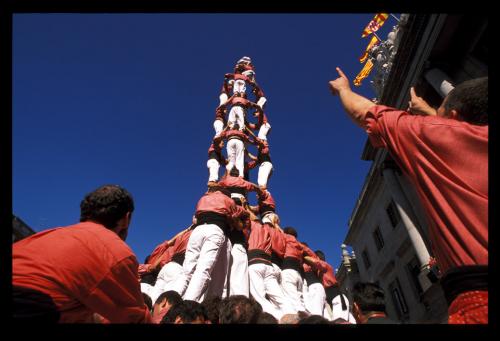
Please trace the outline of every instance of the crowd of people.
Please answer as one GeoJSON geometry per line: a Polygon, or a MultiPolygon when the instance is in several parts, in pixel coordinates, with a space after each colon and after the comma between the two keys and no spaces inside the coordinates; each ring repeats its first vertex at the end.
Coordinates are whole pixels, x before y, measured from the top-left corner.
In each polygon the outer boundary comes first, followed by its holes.
{"type": "MultiPolygon", "coordinates": [[[[86,195],[82,201],[80,223],[71,226],[43,231],[13,244],[13,283],[14,317],[20,320],[56,322],[113,323],[179,323],[340,324],[393,323],[386,315],[384,290],[374,283],[357,283],[348,296],[341,290],[332,266],[325,261],[325,254],[320,250],[314,250],[298,237],[298,230],[291,226],[281,227],[274,200],[268,188],[268,181],[272,171],[267,135],[271,127],[264,112],[266,98],[255,80],[255,69],[248,56],[238,61],[232,74],[226,73],[214,124],[215,135],[209,149],[207,190],[198,201],[190,225],[156,247],[141,265],[125,242],[134,207],[132,196],[122,186],[105,185],[86,195]],[[259,165],[257,185],[249,181],[249,170],[259,165]],[[249,122],[247,112],[255,109],[256,124],[249,122]],[[257,205],[249,205],[249,192],[255,192],[257,205]],[[247,99],[247,86],[252,87],[255,103],[247,99]],[[254,144],[259,156],[254,156],[246,149],[254,144]],[[219,181],[219,167],[225,165],[225,175],[219,181]],[[222,153],[224,143],[227,148],[227,160],[222,153]]],[[[450,323],[487,323],[487,240],[488,197],[487,186],[487,79],[475,80],[457,86],[433,115],[423,99],[413,96],[408,112],[377,105],[351,91],[347,77],[338,68],[339,78],[330,82],[331,91],[339,97],[346,111],[355,122],[366,129],[373,145],[387,148],[413,181],[431,219],[429,225],[436,261],[444,272],[442,283],[450,305],[450,323]]]]}

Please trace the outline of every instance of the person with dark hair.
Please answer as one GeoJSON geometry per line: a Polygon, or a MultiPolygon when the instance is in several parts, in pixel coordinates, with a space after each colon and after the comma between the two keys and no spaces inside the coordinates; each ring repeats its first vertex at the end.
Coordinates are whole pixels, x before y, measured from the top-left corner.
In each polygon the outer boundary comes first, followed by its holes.
{"type": "Polygon", "coordinates": [[[81,204],[81,222],[75,225],[42,231],[13,244],[12,274],[14,315],[15,320],[61,323],[94,322],[94,312],[112,323],[147,323],[151,321],[151,317],[140,290],[137,259],[125,242],[134,208],[132,196],[124,189],[116,185],[105,185],[86,195],[81,204]]]}
{"type": "Polygon", "coordinates": [[[222,131],[214,140],[214,144],[218,144],[220,140],[227,140],[226,144],[227,160],[226,168],[227,172],[230,172],[234,165],[236,167],[239,173],[237,176],[243,177],[244,175],[245,144],[245,143],[249,143],[253,144],[256,142],[250,139],[244,131],[242,131],[244,127],[244,123],[233,123],[229,122],[227,130],[222,131]]]}
{"type": "Polygon", "coordinates": [[[257,324],[278,324],[278,320],[271,314],[266,312],[262,312],[259,316],[258,321],[257,319],[257,324]]]}
{"type": "Polygon", "coordinates": [[[163,324],[206,324],[208,319],[207,314],[204,307],[198,302],[189,300],[185,300],[178,303],[172,306],[168,311],[163,318],[160,323],[163,324]]]}
{"type": "Polygon", "coordinates": [[[222,300],[221,297],[215,296],[208,296],[210,297],[205,297],[202,303],[201,303],[207,313],[208,321],[210,321],[210,324],[218,324],[219,322],[219,308],[222,300]]]}
{"type": "Polygon", "coordinates": [[[310,315],[308,316],[303,318],[299,320],[298,324],[330,324],[330,321],[320,315],[310,315]]]}
{"type": "Polygon", "coordinates": [[[261,224],[251,210],[249,211],[251,222],[251,229],[248,244],[248,270],[250,281],[250,292],[252,296],[262,307],[264,311],[273,315],[278,321],[283,314],[296,312],[293,307],[286,297],[279,283],[278,274],[272,265],[271,258],[272,243],[271,242],[270,227],[266,224],[261,224]]]}
{"type": "Polygon", "coordinates": [[[219,190],[219,186],[209,187],[208,193],[201,197],[197,204],[195,214],[197,222],[187,244],[183,265],[183,271],[171,288],[183,296],[183,299],[201,302],[204,293],[222,296],[224,285],[228,270],[231,246],[227,236],[230,229],[242,230],[249,224],[247,211],[241,207],[236,205],[228,195],[219,190]]]}
{"type": "Polygon", "coordinates": [[[262,308],[259,303],[252,299],[242,295],[236,295],[225,298],[221,301],[219,313],[219,324],[256,324],[260,315],[262,312],[262,308]]]}
{"type": "Polygon", "coordinates": [[[218,141],[213,141],[208,150],[208,154],[207,167],[209,171],[209,175],[208,184],[213,184],[217,182],[219,178],[219,169],[221,165],[225,166],[228,162],[222,154],[222,149],[224,146],[224,140],[216,140],[218,141]]]}
{"type": "Polygon", "coordinates": [[[288,226],[283,229],[285,240],[285,252],[281,274],[281,285],[287,298],[292,302],[294,307],[297,312],[302,311],[306,311],[303,295],[303,276],[302,278],[303,270],[303,248],[296,238],[297,238],[297,231],[292,227],[288,226]]]}
{"type": "Polygon", "coordinates": [[[358,323],[363,324],[392,324],[397,323],[386,317],[386,311],[385,294],[382,288],[380,288],[377,284],[368,282],[359,282],[354,285],[352,292],[353,302],[353,313],[358,323]]]}
{"type": "Polygon", "coordinates": [[[322,316],[325,308],[326,294],[325,290],[322,284],[320,276],[326,270],[324,264],[316,254],[309,248],[305,242],[302,242],[303,252],[303,268],[304,288],[306,288],[304,294],[304,301],[307,311],[314,315],[318,315],[322,316]]]}
{"type": "Polygon", "coordinates": [[[257,145],[258,154],[256,160],[251,161],[248,166],[250,169],[254,168],[259,164],[258,177],[257,183],[259,187],[263,190],[266,190],[268,181],[272,174],[273,168],[272,161],[270,155],[270,151],[268,142],[259,138],[254,138],[257,145]]]}
{"type": "Polygon", "coordinates": [[[488,113],[488,78],[473,79],[459,84],[447,95],[434,115],[412,115],[407,112],[381,105],[375,105],[369,100],[351,91],[348,78],[338,67],[339,78],[329,83],[332,93],[339,96],[345,110],[355,123],[365,129],[373,146],[386,148],[398,165],[413,184],[428,216],[429,235],[435,259],[443,275],[441,283],[449,305],[449,323],[488,323],[488,113]]]}
{"type": "Polygon", "coordinates": [[[149,311],[152,311],[153,306],[152,304],[152,300],[150,296],[144,293],[142,293],[143,298],[145,303],[148,308],[149,311]]]}
{"type": "Polygon", "coordinates": [[[170,290],[171,291],[166,291],[160,294],[156,300],[153,307],[152,312],[152,317],[153,323],[159,324],[162,320],[166,313],[174,306],[182,302],[182,298],[176,291],[170,290]]]}
{"type": "MultiPolygon", "coordinates": [[[[340,318],[352,324],[356,324],[355,318],[350,311],[350,303],[346,295],[341,290],[334,273],[333,267],[325,261],[325,254],[320,250],[316,250],[315,253],[319,258],[316,262],[319,269],[318,272],[320,278],[326,294],[326,302],[331,310],[331,316],[330,320],[333,321],[340,318]]],[[[328,316],[325,312],[323,316],[328,316]]]]}

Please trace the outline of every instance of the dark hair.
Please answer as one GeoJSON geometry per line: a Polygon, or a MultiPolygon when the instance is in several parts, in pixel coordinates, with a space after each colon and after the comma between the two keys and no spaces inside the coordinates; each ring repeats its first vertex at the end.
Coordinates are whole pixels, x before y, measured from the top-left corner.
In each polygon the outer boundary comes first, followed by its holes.
{"type": "Polygon", "coordinates": [[[378,286],[377,284],[368,282],[358,282],[353,288],[352,294],[353,300],[359,307],[362,312],[376,311],[377,312],[385,312],[385,295],[383,289],[378,286]]]}
{"type": "Polygon", "coordinates": [[[285,227],[283,230],[284,233],[294,236],[296,239],[297,237],[297,230],[296,232],[295,228],[288,226],[290,227],[285,227]]]}
{"type": "Polygon", "coordinates": [[[156,300],[155,304],[159,304],[165,299],[172,306],[182,302],[182,298],[179,293],[173,290],[169,290],[162,293],[156,300]]]}
{"type": "Polygon", "coordinates": [[[243,204],[240,198],[236,197],[232,198],[236,205],[241,206],[243,206],[243,204]]]}
{"type": "Polygon", "coordinates": [[[298,324],[330,324],[330,321],[319,315],[311,315],[309,316],[308,316],[299,320],[298,324]]]}
{"type": "Polygon", "coordinates": [[[219,317],[219,324],[255,324],[257,321],[262,311],[262,308],[258,302],[243,295],[234,295],[223,299],[220,304],[219,317]]]}
{"type": "Polygon", "coordinates": [[[80,204],[81,211],[80,222],[93,221],[104,225],[106,228],[111,229],[115,228],[119,220],[125,216],[127,212],[133,212],[134,208],[134,203],[131,194],[126,190],[117,185],[104,185],[86,195],[80,204]]]}
{"type": "Polygon", "coordinates": [[[205,308],[208,318],[211,322],[213,324],[218,324],[219,322],[219,307],[222,300],[222,298],[218,296],[209,296],[211,297],[206,297],[202,303],[201,303],[204,308],[205,308]]]}
{"type": "Polygon", "coordinates": [[[262,312],[259,316],[259,317],[257,321],[258,324],[278,324],[278,320],[271,314],[266,312],[262,312]]]}
{"type": "Polygon", "coordinates": [[[308,243],[304,242],[300,242],[307,247],[309,247],[308,243]]]}
{"type": "Polygon", "coordinates": [[[204,307],[198,302],[189,300],[185,300],[171,307],[162,319],[161,323],[164,324],[166,323],[169,324],[175,323],[175,320],[179,317],[184,324],[193,322],[200,317],[207,321],[207,315],[204,307]]]}
{"type": "Polygon", "coordinates": [[[150,296],[145,293],[142,293],[142,295],[144,299],[144,301],[146,305],[151,312],[152,309],[152,300],[150,296]]]}
{"type": "Polygon", "coordinates": [[[488,125],[488,77],[483,77],[466,81],[456,86],[448,95],[444,107],[447,111],[453,109],[457,111],[459,116],[466,122],[477,125],[488,125]]]}
{"type": "Polygon", "coordinates": [[[239,130],[240,126],[238,123],[236,123],[234,124],[232,129],[235,130],[239,130]]]}
{"type": "Polygon", "coordinates": [[[140,279],[140,282],[149,284],[153,286],[155,285],[160,269],[156,269],[148,273],[143,274],[140,279]]]}
{"type": "Polygon", "coordinates": [[[229,174],[230,175],[234,177],[238,177],[240,174],[239,170],[234,166],[233,166],[230,171],[229,174]]]}
{"type": "Polygon", "coordinates": [[[325,261],[325,254],[320,250],[316,250],[315,253],[320,259],[320,260],[325,261]]]}

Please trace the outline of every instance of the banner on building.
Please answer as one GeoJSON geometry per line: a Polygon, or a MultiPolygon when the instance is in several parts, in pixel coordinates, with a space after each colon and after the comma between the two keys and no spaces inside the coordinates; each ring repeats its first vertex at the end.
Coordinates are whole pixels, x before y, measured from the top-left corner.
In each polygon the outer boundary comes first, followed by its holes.
{"type": "Polygon", "coordinates": [[[359,59],[360,63],[364,63],[368,57],[370,49],[374,46],[380,42],[380,41],[377,36],[374,35],[370,41],[370,42],[366,48],[365,52],[364,53],[359,59]]]}
{"type": "Polygon", "coordinates": [[[372,33],[376,32],[385,22],[389,16],[389,14],[387,13],[379,13],[375,15],[374,19],[370,21],[368,25],[365,28],[362,34],[362,37],[365,37],[372,33]]]}
{"type": "Polygon", "coordinates": [[[361,86],[361,81],[367,77],[370,73],[374,65],[372,61],[369,59],[365,64],[363,68],[356,77],[353,81],[353,84],[358,87],[361,86]]]}

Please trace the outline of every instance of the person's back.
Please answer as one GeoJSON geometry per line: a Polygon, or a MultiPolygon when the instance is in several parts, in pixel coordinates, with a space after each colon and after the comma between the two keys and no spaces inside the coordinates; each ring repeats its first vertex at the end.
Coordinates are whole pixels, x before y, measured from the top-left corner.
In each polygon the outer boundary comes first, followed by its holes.
{"type": "Polygon", "coordinates": [[[13,244],[13,271],[12,275],[14,306],[14,318],[50,322],[91,322],[94,311],[111,322],[149,322],[150,316],[141,294],[137,271],[138,267],[137,259],[131,250],[114,230],[106,228],[104,225],[90,221],[85,221],[75,225],[43,231],[13,244]]]}

